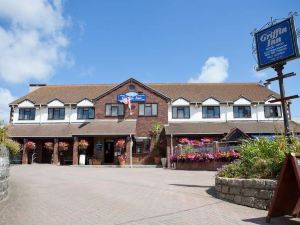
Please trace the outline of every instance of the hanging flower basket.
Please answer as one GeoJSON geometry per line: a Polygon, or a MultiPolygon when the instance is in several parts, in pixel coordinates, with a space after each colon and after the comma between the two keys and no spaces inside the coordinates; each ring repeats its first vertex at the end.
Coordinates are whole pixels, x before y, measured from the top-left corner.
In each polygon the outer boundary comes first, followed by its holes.
{"type": "Polygon", "coordinates": [[[69,144],[65,142],[59,142],[58,145],[58,150],[61,151],[67,151],[69,146],[69,144]]]}
{"type": "Polygon", "coordinates": [[[125,139],[119,139],[118,141],[117,139],[116,146],[116,147],[121,148],[125,148],[125,139]]]}
{"type": "Polygon", "coordinates": [[[86,150],[87,149],[89,145],[88,141],[87,141],[83,139],[81,140],[80,140],[78,144],[78,148],[81,150],[86,150]]]}
{"type": "Polygon", "coordinates": [[[54,146],[53,142],[48,142],[44,143],[45,150],[46,149],[50,151],[53,151],[54,147],[54,146]]]}
{"type": "Polygon", "coordinates": [[[32,142],[33,141],[29,141],[24,144],[24,148],[27,150],[35,150],[36,148],[36,143],[32,142]]]}

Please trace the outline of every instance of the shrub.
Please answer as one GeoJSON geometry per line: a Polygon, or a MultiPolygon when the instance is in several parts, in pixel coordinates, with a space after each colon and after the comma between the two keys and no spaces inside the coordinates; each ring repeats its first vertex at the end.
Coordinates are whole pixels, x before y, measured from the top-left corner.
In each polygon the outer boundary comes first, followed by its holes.
{"type": "Polygon", "coordinates": [[[20,152],[21,146],[19,143],[11,139],[5,139],[3,143],[9,151],[12,156],[14,156],[18,154],[20,152]]]}
{"type": "Polygon", "coordinates": [[[218,174],[219,176],[228,177],[251,178],[259,178],[272,179],[278,177],[281,167],[282,167],[285,156],[288,152],[300,152],[300,143],[298,139],[294,137],[291,137],[290,142],[286,137],[282,136],[278,136],[273,140],[269,140],[266,138],[261,138],[257,140],[249,140],[244,142],[241,147],[240,156],[240,160],[238,164],[232,164],[222,169],[218,174]]]}

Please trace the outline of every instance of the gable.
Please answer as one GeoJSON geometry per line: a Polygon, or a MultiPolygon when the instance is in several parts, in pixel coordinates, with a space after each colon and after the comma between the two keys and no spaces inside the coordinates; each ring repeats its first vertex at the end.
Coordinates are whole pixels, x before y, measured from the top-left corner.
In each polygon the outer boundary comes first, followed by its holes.
{"type": "Polygon", "coordinates": [[[248,100],[242,97],[240,98],[234,102],[234,105],[251,105],[251,102],[248,100]]]}
{"type": "Polygon", "coordinates": [[[271,97],[266,101],[265,102],[266,105],[280,105],[280,102],[275,102],[271,103],[270,101],[275,100],[275,99],[273,96],[271,97]]]}
{"type": "Polygon", "coordinates": [[[94,105],[92,101],[91,103],[91,101],[87,99],[84,99],[78,103],[77,106],[80,107],[93,107],[94,105]]]}
{"type": "Polygon", "coordinates": [[[18,107],[21,108],[27,108],[34,107],[34,105],[31,101],[27,100],[25,100],[19,104],[18,107]]]}
{"type": "Polygon", "coordinates": [[[136,92],[136,93],[140,92],[139,90],[143,90],[143,89],[153,93],[161,98],[165,99],[166,101],[170,100],[170,98],[154,89],[153,88],[138,81],[132,78],[129,78],[129,79],[114,87],[102,94],[94,99],[93,100],[95,101],[100,99],[118,90],[122,90],[123,91],[122,95],[123,94],[131,92],[136,92]],[[138,90],[134,90],[129,86],[133,85],[139,87],[138,90]]]}
{"type": "Polygon", "coordinates": [[[47,104],[48,107],[64,107],[64,103],[63,103],[60,101],[56,99],[52,101],[47,104]]]}
{"type": "Polygon", "coordinates": [[[203,103],[202,101],[202,105],[220,105],[219,101],[217,101],[217,100],[213,98],[210,98],[206,99],[203,103]]]}
{"type": "Polygon", "coordinates": [[[191,104],[186,100],[182,98],[179,98],[173,102],[172,105],[175,106],[187,106],[191,104]]]}

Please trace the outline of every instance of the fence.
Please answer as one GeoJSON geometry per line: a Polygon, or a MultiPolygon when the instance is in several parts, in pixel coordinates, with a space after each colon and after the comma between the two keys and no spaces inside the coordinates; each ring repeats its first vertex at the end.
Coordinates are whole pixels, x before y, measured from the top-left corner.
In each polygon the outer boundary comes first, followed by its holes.
{"type": "Polygon", "coordinates": [[[9,169],[9,153],[5,146],[0,145],[0,201],[4,199],[7,196],[8,192],[8,187],[9,169]]]}

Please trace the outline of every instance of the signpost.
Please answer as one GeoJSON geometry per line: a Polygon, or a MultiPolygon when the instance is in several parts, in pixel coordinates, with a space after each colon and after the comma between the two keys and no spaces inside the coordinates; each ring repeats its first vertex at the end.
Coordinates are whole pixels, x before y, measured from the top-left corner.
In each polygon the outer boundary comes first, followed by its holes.
{"type": "Polygon", "coordinates": [[[297,41],[297,36],[294,24],[294,20],[293,16],[276,23],[272,19],[271,25],[254,33],[254,38],[256,47],[257,59],[258,63],[257,70],[265,69],[271,67],[276,71],[277,77],[272,78],[265,81],[270,82],[277,80],[279,81],[280,94],[280,98],[269,102],[281,102],[283,114],[284,122],[284,127],[285,135],[290,136],[289,120],[287,104],[287,101],[298,97],[300,96],[296,95],[286,97],[283,79],[297,75],[294,73],[283,74],[284,65],[288,61],[296,59],[300,57],[299,52],[297,41]]]}
{"type": "MultiPolygon", "coordinates": [[[[269,102],[281,102],[284,121],[285,135],[289,137],[291,135],[289,125],[289,118],[288,114],[287,101],[300,97],[297,95],[285,96],[285,91],[283,79],[297,75],[294,73],[283,74],[284,65],[289,61],[299,58],[299,51],[297,41],[297,36],[294,24],[294,18],[292,16],[279,22],[275,22],[272,20],[269,26],[254,33],[254,38],[256,47],[257,61],[258,63],[257,70],[260,70],[272,67],[276,72],[278,76],[265,80],[269,83],[278,80],[279,82],[280,94],[280,98],[269,102]]],[[[281,170],[280,175],[267,217],[266,221],[270,223],[271,217],[287,215],[299,216],[300,210],[300,154],[293,154],[289,153],[286,157],[284,164],[281,170]]]]}

